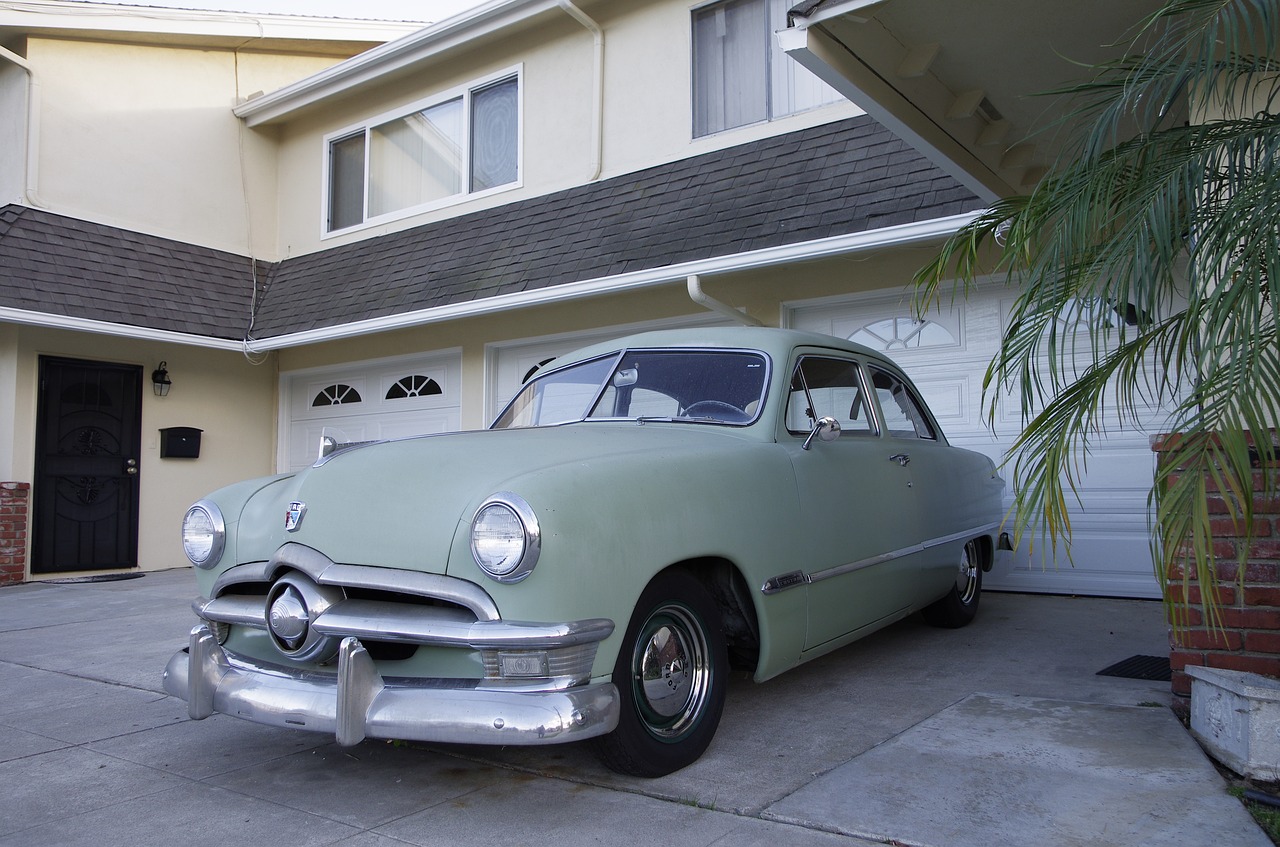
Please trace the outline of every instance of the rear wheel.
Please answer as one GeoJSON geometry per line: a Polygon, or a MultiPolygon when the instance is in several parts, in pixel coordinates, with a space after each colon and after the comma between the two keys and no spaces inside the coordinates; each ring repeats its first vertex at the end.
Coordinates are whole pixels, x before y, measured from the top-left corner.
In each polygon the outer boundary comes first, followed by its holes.
{"type": "Polygon", "coordinates": [[[970,540],[965,546],[957,569],[955,583],[945,596],[922,610],[922,615],[930,625],[947,628],[959,628],[968,624],[975,618],[980,598],[982,579],[981,556],[977,540],[970,540]]]}
{"type": "Polygon", "coordinates": [[[704,587],[692,576],[679,570],[660,574],[643,592],[631,619],[612,676],[620,696],[620,722],[614,732],[596,741],[601,760],[612,770],[637,776],[654,777],[665,775],[695,762],[708,747],[716,731],[724,704],[728,662],[726,645],[716,605],[704,587]]]}

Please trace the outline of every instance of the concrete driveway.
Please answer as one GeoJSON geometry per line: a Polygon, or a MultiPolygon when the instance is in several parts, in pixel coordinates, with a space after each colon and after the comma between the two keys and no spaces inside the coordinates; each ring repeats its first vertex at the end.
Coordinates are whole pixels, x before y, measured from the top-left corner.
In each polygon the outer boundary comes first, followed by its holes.
{"type": "Polygon", "coordinates": [[[188,604],[196,592],[191,571],[180,569],[117,582],[26,585],[0,589],[0,845],[74,845],[426,845],[563,844],[632,845],[853,845],[871,843],[951,847],[1016,845],[1270,845],[1169,709],[1168,683],[1096,676],[1097,670],[1134,655],[1159,655],[1168,650],[1161,605],[1153,602],[988,593],[975,624],[959,631],[932,630],[915,617],[762,685],[740,674],[732,682],[721,730],[707,755],[685,770],[654,781],[622,777],[600,767],[587,745],[497,749],[368,741],[346,749],[319,735],[263,727],[219,715],[193,723],[184,703],[162,693],[159,673],[195,621],[188,604]]]}

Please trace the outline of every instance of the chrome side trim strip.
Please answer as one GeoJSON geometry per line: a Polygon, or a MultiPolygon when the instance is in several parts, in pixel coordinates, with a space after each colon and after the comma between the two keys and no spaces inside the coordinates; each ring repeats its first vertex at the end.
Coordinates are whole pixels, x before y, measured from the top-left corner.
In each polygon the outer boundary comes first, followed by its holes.
{"type": "Polygon", "coordinates": [[[799,570],[773,577],[766,581],[761,588],[762,593],[768,595],[802,585],[806,585],[874,566],[894,559],[913,554],[942,545],[987,534],[995,530],[1001,525],[998,521],[927,540],[921,543],[841,565],[810,574],[799,570]]]}
{"type": "Polygon", "coordinates": [[[916,544],[878,555],[817,572],[810,575],[810,582],[818,582],[830,578],[870,567],[895,559],[921,552],[927,547],[923,544],[916,544]]]}

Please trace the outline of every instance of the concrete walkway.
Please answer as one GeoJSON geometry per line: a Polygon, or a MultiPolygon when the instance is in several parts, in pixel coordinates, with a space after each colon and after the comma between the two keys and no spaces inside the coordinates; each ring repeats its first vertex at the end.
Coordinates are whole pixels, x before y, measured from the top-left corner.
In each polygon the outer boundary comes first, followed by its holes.
{"type": "Polygon", "coordinates": [[[350,847],[405,845],[734,845],[770,847],[883,843],[929,847],[1076,845],[1270,845],[1169,709],[1168,684],[1095,676],[1098,670],[1135,654],[1159,655],[1168,649],[1159,603],[987,593],[976,624],[959,631],[934,630],[914,618],[762,685],[735,677],[719,734],[706,757],[683,771],[655,781],[621,777],[600,767],[586,745],[502,749],[367,742],[342,749],[323,736],[262,727],[220,715],[190,722],[184,703],[162,694],[159,673],[195,621],[188,604],[196,592],[190,571],[174,570],[119,582],[27,585],[0,589],[0,845],[340,845],[350,847]]]}

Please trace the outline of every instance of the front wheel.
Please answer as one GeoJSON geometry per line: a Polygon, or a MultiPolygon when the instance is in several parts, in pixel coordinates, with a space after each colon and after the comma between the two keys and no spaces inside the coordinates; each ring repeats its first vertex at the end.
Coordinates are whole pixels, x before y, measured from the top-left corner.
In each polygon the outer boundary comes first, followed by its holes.
{"type": "Polygon", "coordinates": [[[982,578],[981,557],[977,540],[970,540],[965,546],[957,568],[955,582],[946,595],[922,610],[923,617],[930,625],[947,628],[958,628],[967,625],[975,618],[981,593],[982,578]]]}
{"type": "Polygon", "coordinates": [[[597,741],[597,750],[605,765],[616,772],[645,777],[660,777],[695,762],[708,747],[716,731],[724,705],[728,661],[726,644],[716,605],[704,587],[692,576],[679,570],[660,574],[643,592],[628,626],[612,677],[621,697],[618,728],[597,741]]]}

